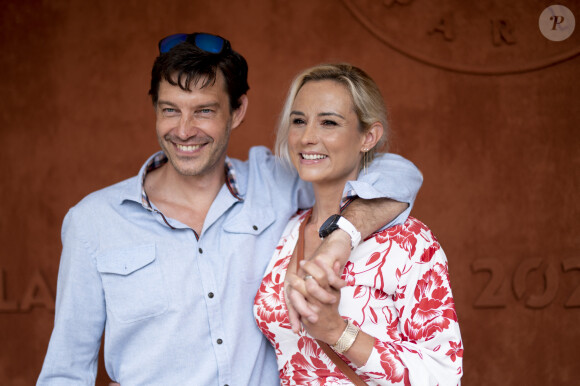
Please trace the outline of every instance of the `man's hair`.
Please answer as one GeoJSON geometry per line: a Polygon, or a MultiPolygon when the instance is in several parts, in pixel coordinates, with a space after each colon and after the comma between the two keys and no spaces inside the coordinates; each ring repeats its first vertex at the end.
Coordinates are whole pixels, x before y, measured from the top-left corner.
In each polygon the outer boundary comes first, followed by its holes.
{"type": "Polygon", "coordinates": [[[288,149],[288,138],[290,123],[290,115],[294,101],[299,91],[307,82],[312,81],[332,80],[345,86],[352,96],[355,111],[359,121],[359,131],[364,134],[375,122],[380,122],[383,127],[383,134],[375,146],[367,152],[367,158],[370,163],[378,151],[386,150],[388,133],[387,113],[384,101],[377,84],[362,70],[349,64],[340,63],[338,64],[322,64],[306,69],[296,76],[292,83],[279,119],[275,147],[276,154],[281,158],[291,164],[288,149]]]}
{"type": "Polygon", "coordinates": [[[214,85],[219,69],[225,78],[226,90],[229,96],[230,106],[233,111],[240,106],[240,97],[248,92],[249,86],[247,81],[248,69],[247,63],[243,56],[232,50],[225,51],[219,54],[209,53],[200,49],[188,42],[182,42],[165,53],[160,54],[156,59],[153,66],[149,94],[154,105],[158,102],[158,95],[160,83],[164,80],[172,85],[177,86],[186,91],[190,90],[192,86],[198,86],[198,82],[203,82],[199,88],[214,85]]]}

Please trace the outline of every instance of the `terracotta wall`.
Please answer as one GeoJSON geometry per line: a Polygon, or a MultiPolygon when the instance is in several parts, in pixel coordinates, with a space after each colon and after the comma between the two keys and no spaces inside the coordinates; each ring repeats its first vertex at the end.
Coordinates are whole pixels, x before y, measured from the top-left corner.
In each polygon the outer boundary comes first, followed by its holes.
{"type": "MultiPolygon", "coordinates": [[[[228,37],[235,48],[246,56],[250,67],[250,109],[244,125],[234,132],[230,154],[243,158],[251,144],[272,145],[274,123],[291,77],[300,69],[324,61],[347,61],[366,69],[380,85],[390,108],[392,131],[392,150],[416,162],[426,178],[413,214],[433,228],[449,258],[451,278],[465,346],[465,385],[549,385],[578,383],[580,300],[579,176],[580,74],[580,27],[564,42],[549,41],[539,32],[538,17],[551,1],[499,1],[343,0],[154,1],[6,0],[0,2],[0,128],[2,181],[0,199],[0,385],[31,385],[39,373],[51,331],[60,251],[60,226],[67,209],[90,192],[135,174],[146,157],[157,149],[153,113],[147,94],[150,70],[159,38],[175,32],[210,31],[228,37]]],[[[556,3],[566,5],[580,22],[580,2],[560,0],[556,3]]],[[[101,370],[99,383],[107,379],[101,370]]]]}

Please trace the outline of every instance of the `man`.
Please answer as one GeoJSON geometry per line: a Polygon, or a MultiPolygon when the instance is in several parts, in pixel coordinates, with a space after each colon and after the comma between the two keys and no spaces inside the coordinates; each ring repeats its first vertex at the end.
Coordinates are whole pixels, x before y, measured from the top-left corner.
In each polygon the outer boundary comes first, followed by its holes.
{"type": "MultiPolygon", "coordinates": [[[[105,364],[110,378],[124,385],[279,385],[275,356],[272,348],[256,327],[252,313],[253,300],[268,262],[289,217],[299,208],[313,204],[309,186],[301,182],[295,173],[278,165],[267,149],[259,147],[251,149],[247,163],[228,158],[226,152],[230,132],[241,124],[248,104],[247,65],[243,57],[231,49],[228,40],[209,34],[179,34],[160,41],[160,54],[154,63],[150,92],[156,112],[156,131],[162,150],[147,161],[137,176],[89,195],[68,212],[63,224],[63,249],[59,274],[54,328],[38,385],[94,384],[101,336],[105,334],[105,364]]],[[[404,222],[421,182],[421,175],[410,162],[393,155],[378,160],[379,175],[375,170],[346,187],[355,195],[370,199],[386,196],[405,204],[379,200],[355,200],[344,214],[365,236],[404,210],[395,222],[404,222]],[[371,217],[379,207],[384,215],[371,217]]],[[[333,231],[323,244],[321,261],[347,260],[350,250],[348,233],[333,231]]]]}

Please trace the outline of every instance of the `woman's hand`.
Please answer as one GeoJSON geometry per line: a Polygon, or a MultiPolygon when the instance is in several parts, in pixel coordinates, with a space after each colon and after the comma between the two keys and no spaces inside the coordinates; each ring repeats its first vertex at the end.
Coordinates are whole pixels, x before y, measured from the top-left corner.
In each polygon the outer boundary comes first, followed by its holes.
{"type": "MultiPolygon", "coordinates": [[[[301,328],[303,320],[308,320],[313,323],[317,321],[318,317],[318,308],[306,300],[308,293],[306,289],[306,281],[301,277],[293,273],[287,272],[284,287],[284,292],[285,302],[287,307],[289,320],[294,333],[298,333],[301,328]]],[[[335,301],[334,297],[329,293],[330,301],[335,301]]]]}
{"type": "MultiPolygon", "coordinates": [[[[288,274],[286,291],[291,290],[292,298],[302,300],[296,303],[296,310],[300,318],[298,324],[302,323],[309,334],[315,338],[334,345],[346,327],[344,321],[338,312],[338,306],[340,299],[340,289],[336,289],[330,284],[329,273],[334,277],[340,277],[339,273],[342,269],[340,262],[335,262],[334,269],[330,270],[315,260],[301,263],[300,271],[304,273],[303,277],[293,274],[288,274]]],[[[294,331],[298,332],[299,328],[292,327],[294,331]]]]}
{"type": "Polygon", "coordinates": [[[339,339],[346,327],[345,321],[340,315],[338,311],[338,307],[340,300],[340,291],[330,287],[326,289],[322,289],[319,283],[313,278],[305,279],[306,299],[309,305],[314,311],[317,317],[313,318],[302,319],[302,324],[309,335],[330,345],[334,345],[339,339]],[[323,302],[318,299],[317,294],[323,294],[337,300],[331,302],[323,302]]]}

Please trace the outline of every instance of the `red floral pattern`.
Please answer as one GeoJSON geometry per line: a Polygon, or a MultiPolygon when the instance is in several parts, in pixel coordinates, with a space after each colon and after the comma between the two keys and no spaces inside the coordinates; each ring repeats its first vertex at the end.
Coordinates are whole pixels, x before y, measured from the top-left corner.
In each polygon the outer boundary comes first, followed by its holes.
{"type": "Polygon", "coordinates": [[[447,350],[446,356],[447,354],[454,363],[455,361],[458,357],[461,358],[463,357],[463,352],[462,343],[460,342],[449,342],[451,347],[448,352],[447,350]]]}
{"type": "MultiPolygon", "coordinates": [[[[368,384],[391,385],[459,385],[462,374],[463,347],[449,281],[446,257],[437,240],[423,223],[411,217],[403,224],[374,234],[354,249],[341,275],[347,284],[341,291],[339,311],[344,317],[348,317],[366,333],[375,337],[374,348],[366,364],[358,368],[350,364],[368,384]]],[[[349,381],[305,331],[295,335],[291,330],[284,301],[283,285],[287,268],[295,246],[299,227],[307,212],[300,212],[291,219],[270,263],[255,299],[254,312],[258,326],[276,349],[282,385],[351,385],[349,381]]]]}

